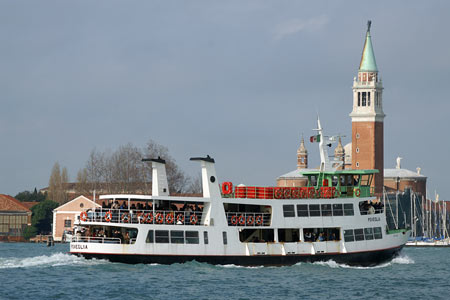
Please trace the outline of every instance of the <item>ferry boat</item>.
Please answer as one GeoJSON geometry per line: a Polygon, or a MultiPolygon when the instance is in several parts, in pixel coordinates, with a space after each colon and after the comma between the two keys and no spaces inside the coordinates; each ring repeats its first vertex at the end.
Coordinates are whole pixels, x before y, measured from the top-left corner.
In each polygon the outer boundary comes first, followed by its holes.
{"type": "Polygon", "coordinates": [[[306,187],[264,187],[234,186],[230,181],[219,184],[215,169],[215,160],[209,156],[190,159],[201,164],[203,197],[182,197],[169,195],[164,159],[144,159],[152,164],[152,196],[116,194],[99,196],[104,205],[94,211],[83,211],[76,222],[78,230],[70,242],[70,253],[88,258],[106,259],[113,262],[170,264],[194,261],[225,265],[230,264],[247,266],[290,265],[302,262],[333,261],[350,265],[373,266],[390,260],[400,252],[410,236],[410,231],[405,229],[388,230],[384,206],[375,196],[371,183],[376,170],[338,170],[339,162],[328,157],[327,144],[335,141],[336,137],[325,137],[318,120],[318,136],[321,164],[319,169],[308,169],[301,173],[309,180],[306,187]]]}

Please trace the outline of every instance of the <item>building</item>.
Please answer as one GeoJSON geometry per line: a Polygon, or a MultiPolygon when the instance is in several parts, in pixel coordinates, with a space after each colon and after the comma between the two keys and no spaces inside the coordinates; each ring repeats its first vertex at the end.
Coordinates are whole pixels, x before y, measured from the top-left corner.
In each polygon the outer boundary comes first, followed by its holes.
{"type": "Polygon", "coordinates": [[[31,210],[25,205],[16,199],[8,195],[0,194],[0,241],[25,241],[23,234],[26,228],[31,225],[31,210]]]}
{"type": "Polygon", "coordinates": [[[361,59],[357,77],[354,78],[353,85],[353,109],[350,115],[352,122],[352,169],[376,169],[380,172],[375,175],[372,184],[375,188],[375,192],[378,196],[382,196],[383,188],[384,160],[384,120],[385,114],[383,113],[382,96],[383,88],[381,78],[379,75],[371,40],[370,29],[371,22],[369,20],[361,59]]]}
{"type": "Polygon", "coordinates": [[[83,210],[90,209],[94,209],[101,206],[88,198],[83,196],[80,196],[58,207],[53,210],[53,230],[52,234],[55,241],[61,241],[63,234],[65,230],[73,230],[74,222],[83,210]]]}
{"type": "Polygon", "coordinates": [[[277,178],[277,186],[282,187],[298,187],[307,185],[307,177],[301,176],[301,170],[306,170],[308,167],[308,153],[305,146],[304,142],[304,138],[302,137],[300,145],[297,151],[297,169],[283,175],[282,175],[277,178]]]}

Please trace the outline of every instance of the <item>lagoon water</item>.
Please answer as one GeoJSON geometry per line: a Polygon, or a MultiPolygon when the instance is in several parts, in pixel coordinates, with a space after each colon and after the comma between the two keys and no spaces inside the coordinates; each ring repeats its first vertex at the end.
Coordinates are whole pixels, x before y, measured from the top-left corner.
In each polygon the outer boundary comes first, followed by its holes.
{"type": "Polygon", "coordinates": [[[389,263],[374,268],[360,268],[337,264],[332,261],[321,263],[302,263],[287,267],[259,267],[217,266],[193,262],[184,264],[164,265],[130,265],[97,260],[88,260],[67,254],[69,244],[58,244],[54,247],[48,247],[44,244],[12,243],[0,243],[0,299],[197,299],[375,299],[449,299],[450,287],[450,248],[405,248],[399,256],[389,263]]]}

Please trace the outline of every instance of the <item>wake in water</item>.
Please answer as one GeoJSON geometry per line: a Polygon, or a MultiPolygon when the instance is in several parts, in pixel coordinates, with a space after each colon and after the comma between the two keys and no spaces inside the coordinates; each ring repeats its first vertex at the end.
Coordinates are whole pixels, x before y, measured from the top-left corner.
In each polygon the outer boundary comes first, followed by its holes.
{"type": "Polygon", "coordinates": [[[388,267],[395,264],[413,264],[415,263],[413,259],[404,254],[401,255],[396,257],[392,260],[386,263],[380,265],[369,267],[354,266],[350,266],[345,264],[340,264],[332,260],[331,260],[324,262],[316,262],[312,264],[316,265],[325,266],[333,268],[341,268],[362,269],[372,269],[383,268],[388,267]]]}
{"type": "Polygon", "coordinates": [[[0,258],[0,269],[24,268],[37,267],[53,267],[57,266],[78,265],[92,265],[103,264],[107,262],[103,260],[98,260],[94,259],[90,260],[65,253],[56,253],[49,256],[44,255],[40,256],[21,258],[0,258]]]}

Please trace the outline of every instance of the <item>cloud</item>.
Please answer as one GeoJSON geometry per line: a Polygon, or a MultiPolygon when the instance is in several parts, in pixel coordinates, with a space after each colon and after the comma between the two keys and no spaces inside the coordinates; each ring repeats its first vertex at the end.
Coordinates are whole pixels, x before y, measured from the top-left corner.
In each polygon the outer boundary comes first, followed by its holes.
{"type": "Polygon", "coordinates": [[[309,32],[318,30],[325,26],[329,21],[328,17],[324,15],[319,16],[308,19],[292,19],[277,25],[273,31],[273,35],[275,40],[280,40],[288,36],[296,34],[302,31],[309,31],[309,32]]]}

